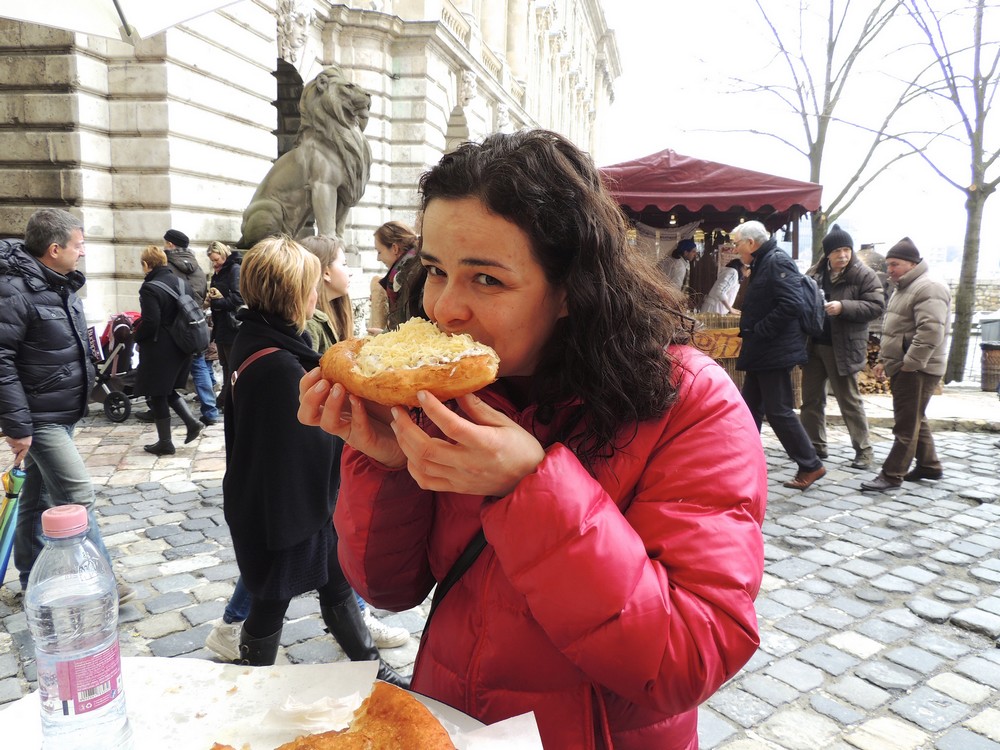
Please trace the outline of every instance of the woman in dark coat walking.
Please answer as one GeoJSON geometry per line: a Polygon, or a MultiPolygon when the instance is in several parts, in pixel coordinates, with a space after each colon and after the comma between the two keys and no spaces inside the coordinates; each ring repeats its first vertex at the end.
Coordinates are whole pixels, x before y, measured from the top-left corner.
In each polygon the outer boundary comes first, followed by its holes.
{"type": "MultiPolygon", "coordinates": [[[[350,660],[360,661],[380,658],[337,557],[337,543],[332,517],[340,480],[340,462],[343,440],[298,421],[298,383],[305,372],[318,366],[319,358],[303,331],[317,304],[320,260],[291,239],[279,237],[262,240],[245,254],[240,288],[248,307],[239,313],[241,325],[231,351],[235,378],[226,400],[224,415],[227,468],[223,481],[224,510],[242,580],[251,594],[251,607],[240,634],[240,664],[274,665],[287,608],[292,597],[316,589],[324,622],[350,660]]],[[[382,662],[377,677],[401,685],[400,676],[382,662]]]]}
{"type": "Polygon", "coordinates": [[[176,389],[185,387],[188,380],[192,357],[183,353],[175,343],[169,331],[178,311],[176,300],[167,292],[150,282],[158,281],[178,291],[181,284],[189,295],[193,293],[187,282],[173,275],[167,265],[167,257],[163,249],[150,244],[141,254],[141,264],[146,275],[139,291],[141,318],[134,337],[138,345],[139,359],[134,390],[135,395],[148,397],[157,431],[158,442],[144,446],[145,450],[156,455],[166,455],[176,453],[172,442],[170,408],[176,412],[187,428],[185,443],[193,441],[203,428],[201,422],[194,417],[176,389]]]}
{"type": "Polygon", "coordinates": [[[219,401],[223,404],[228,393],[231,369],[229,364],[233,345],[239,326],[236,313],[244,304],[240,291],[240,270],[241,258],[228,246],[221,242],[213,241],[208,248],[207,254],[214,270],[207,295],[207,299],[212,313],[213,329],[212,336],[216,343],[223,374],[223,381],[219,401]]]}

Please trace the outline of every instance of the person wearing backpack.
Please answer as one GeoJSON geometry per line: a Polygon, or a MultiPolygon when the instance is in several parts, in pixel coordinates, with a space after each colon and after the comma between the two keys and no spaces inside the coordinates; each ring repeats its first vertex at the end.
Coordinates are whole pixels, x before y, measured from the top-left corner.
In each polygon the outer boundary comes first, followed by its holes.
{"type": "MultiPolygon", "coordinates": [[[[179,230],[169,228],[164,235],[164,248],[168,261],[168,267],[173,275],[188,282],[192,291],[191,296],[201,305],[205,305],[208,289],[207,274],[202,270],[190,249],[188,236],[179,230]]],[[[200,352],[193,355],[190,373],[201,412],[200,421],[207,426],[216,425],[219,420],[220,413],[218,408],[211,368],[205,358],[205,352],[200,352]]]]}
{"type": "Polygon", "coordinates": [[[759,430],[765,417],[787,454],[797,465],[796,477],[783,483],[785,487],[804,490],[826,474],[826,470],[806,432],[794,411],[791,372],[793,367],[807,363],[806,336],[803,327],[804,300],[801,273],[792,258],[777,247],[777,243],[761,222],[748,221],[731,230],[730,239],[744,264],[750,267],[751,273],[741,311],[740,326],[741,350],[735,367],[745,372],[742,394],[759,430]]]}
{"type": "Polygon", "coordinates": [[[136,373],[134,394],[148,397],[157,431],[157,442],[143,447],[145,451],[158,455],[168,455],[176,452],[172,441],[170,409],[174,410],[187,428],[185,443],[191,443],[203,429],[202,423],[193,416],[177,389],[186,386],[193,356],[182,351],[171,334],[170,328],[178,314],[178,302],[168,289],[161,288],[161,284],[192,296],[192,290],[189,284],[173,275],[167,265],[167,256],[163,249],[151,244],[144,249],[141,256],[142,268],[146,274],[139,292],[141,318],[134,337],[139,347],[139,363],[136,373]]]}
{"type": "Polygon", "coordinates": [[[869,323],[882,315],[885,307],[883,288],[875,272],[861,261],[853,252],[853,238],[836,224],[822,240],[824,257],[806,272],[824,292],[827,301],[824,326],[821,335],[811,336],[807,348],[810,361],[803,367],[801,421],[820,458],[827,457],[827,441],[825,411],[828,381],[837,401],[855,452],[851,467],[861,470],[870,466],[873,456],[866,415],[858,384],[858,373],[867,366],[869,323]]]}

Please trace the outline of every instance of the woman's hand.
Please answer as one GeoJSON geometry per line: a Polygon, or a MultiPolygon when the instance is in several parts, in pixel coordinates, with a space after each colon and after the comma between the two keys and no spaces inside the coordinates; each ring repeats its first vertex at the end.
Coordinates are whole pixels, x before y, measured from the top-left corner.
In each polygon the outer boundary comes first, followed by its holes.
{"type": "Polygon", "coordinates": [[[469,419],[464,418],[447,408],[432,394],[422,391],[418,397],[425,414],[451,441],[430,437],[410,419],[408,412],[400,407],[393,407],[391,427],[407,460],[407,467],[419,486],[423,489],[500,497],[508,495],[524,477],[535,471],[545,456],[544,448],[533,436],[519,425],[472,394],[460,397],[457,401],[469,419]]]}
{"type": "Polygon", "coordinates": [[[388,467],[395,469],[405,467],[407,460],[388,424],[391,418],[387,408],[364,401],[347,393],[341,384],[331,384],[322,378],[320,369],[316,368],[302,376],[299,387],[300,395],[299,421],[305,425],[318,426],[325,431],[339,437],[352,447],[388,467]]]}

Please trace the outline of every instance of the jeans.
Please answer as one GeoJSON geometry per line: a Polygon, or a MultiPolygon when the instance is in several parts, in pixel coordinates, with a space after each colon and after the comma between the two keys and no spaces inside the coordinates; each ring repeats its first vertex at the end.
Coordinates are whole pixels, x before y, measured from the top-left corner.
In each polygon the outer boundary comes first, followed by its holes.
{"type": "Polygon", "coordinates": [[[218,419],[219,415],[213,384],[214,380],[211,368],[202,353],[192,358],[191,369],[191,375],[201,407],[201,415],[207,419],[218,419]]]}
{"type": "MultiPolygon", "coordinates": [[[[230,624],[236,622],[242,622],[246,620],[249,615],[252,595],[246,587],[242,580],[242,577],[238,577],[233,593],[228,602],[223,615],[223,622],[230,624]]],[[[363,599],[359,595],[355,593],[355,597],[362,612],[364,611],[366,605],[363,599]]]]}
{"type": "Polygon", "coordinates": [[[234,590],[226,606],[223,616],[223,622],[230,624],[236,622],[244,622],[249,614],[251,601],[251,595],[240,576],[237,580],[234,590]]]}
{"type": "Polygon", "coordinates": [[[794,411],[791,375],[791,368],[749,371],[745,373],[742,395],[760,431],[764,416],[789,457],[797,464],[801,472],[810,472],[819,469],[822,464],[811,441],[794,411]]]}
{"type": "Polygon", "coordinates": [[[25,479],[19,498],[19,507],[14,546],[14,563],[18,570],[22,588],[26,587],[30,571],[43,546],[41,515],[44,510],[61,505],[78,504],[87,508],[89,523],[88,536],[103,556],[110,562],[110,557],[100,533],[93,510],[95,497],[89,473],[72,439],[75,425],[49,424],[34,424],[31,446],[24,460],[25,479]]]}

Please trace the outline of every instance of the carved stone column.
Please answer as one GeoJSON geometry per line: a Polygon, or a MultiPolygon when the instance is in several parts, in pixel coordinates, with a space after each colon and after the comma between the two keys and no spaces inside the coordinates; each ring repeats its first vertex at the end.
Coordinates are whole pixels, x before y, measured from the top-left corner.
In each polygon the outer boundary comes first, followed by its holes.
{"type": "Polygon", "coordinates": [[[506,56],[512,75],[516,80],[523,81],[527,80],[529,59],[528,36],[528,26],[529,0],[507,0],[507,19],[506,56]]]}
{"type": "Polygon", "coordinates": [[[483,42],[495,53],[500,56],[506,56],[507,50],[507,24],[508,0],[482,0],[481,24],[483,42]]]}

